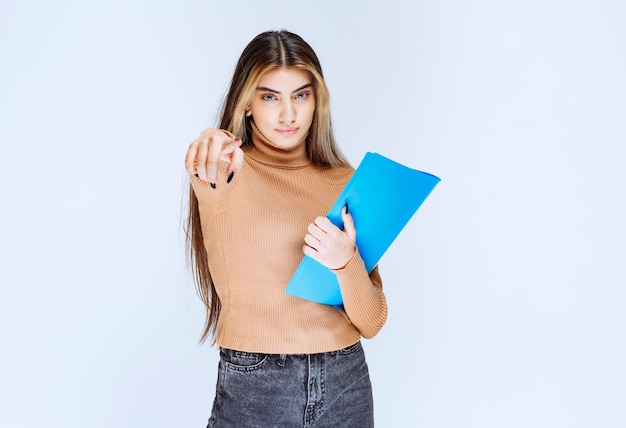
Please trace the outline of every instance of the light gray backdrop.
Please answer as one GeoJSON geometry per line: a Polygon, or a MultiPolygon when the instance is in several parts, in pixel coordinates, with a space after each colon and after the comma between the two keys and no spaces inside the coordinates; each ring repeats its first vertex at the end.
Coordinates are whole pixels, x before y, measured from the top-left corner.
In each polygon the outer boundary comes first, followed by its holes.
{"type": "Polygon", "coordinates": [[[212,125],[236,59],[247,42],[262,30],[284,28],[300,33],[319,53],[329,83],[338,140],[354,164],[372,150],[440,176],[443,180],[380,263],[390,308],[389,322],[378,336],[366,344],[375,392],[377,426],[443,428],[626,427],[625,258],[625,89],[626,7],[619,1],[320,1],[107,1],[1,1],[0,6],[0,181],[1,187],[0,258],[0,424],[4,427],[202,427],[209,416],[217,366],[217,351],[197,344],[204,317],[185,266],[181,225],[187,185],[182,161],[187,146],[204,127],[212,125]]]}

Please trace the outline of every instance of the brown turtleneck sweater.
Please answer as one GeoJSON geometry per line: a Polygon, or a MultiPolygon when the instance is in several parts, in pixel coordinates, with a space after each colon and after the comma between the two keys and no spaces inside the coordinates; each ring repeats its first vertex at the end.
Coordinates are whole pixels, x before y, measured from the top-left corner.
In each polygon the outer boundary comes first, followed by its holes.
{"type": "Polygon", "coordinates": [[[202,228],[212,277],[222,306],[215,333],[218,346],[237,350],[277,354],[316,353],[341,349],[357,342],[361,337],[372,338],[386,322],[387,308],[377,267],[368,275],[358,251],[345,267],[336,271],[344,302],[345,314],[331,306],[316,303],[286,294],[285,288],[303,257],[302,248],[308,224],[318,216],[326,214],[353,173],[353,168],[320,168],[313,165],[306,154],[304,143],[292,150],[285,150],[275,147],[255,129],[253,136],[254,147],[245,148],[245,162],[230,183],[226,183],[226,163],[221,162],[216,189],[195,176],[190,179],[199,202],[202,228]]]}

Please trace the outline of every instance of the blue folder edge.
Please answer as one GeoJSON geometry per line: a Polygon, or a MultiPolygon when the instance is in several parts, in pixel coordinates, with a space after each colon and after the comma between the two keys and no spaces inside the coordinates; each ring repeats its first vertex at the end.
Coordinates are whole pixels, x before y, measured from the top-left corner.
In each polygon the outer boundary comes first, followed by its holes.
{"type": "MultiPolygon", "coordinates": [[[[407,167],[377,153],[368,152],[363,159],[329,211],[328,217],[333,224],[343,229],[341,211],[347,202],[357,230],[356,245],[369,273],[374,268],[382,256],[441,179],[434,175],[407,167]]],[[[331,270],[308,256],[304,257],[285,290],[288,294],[316,302],[340,307],[343,301],[336,276],[331,270]]]]}

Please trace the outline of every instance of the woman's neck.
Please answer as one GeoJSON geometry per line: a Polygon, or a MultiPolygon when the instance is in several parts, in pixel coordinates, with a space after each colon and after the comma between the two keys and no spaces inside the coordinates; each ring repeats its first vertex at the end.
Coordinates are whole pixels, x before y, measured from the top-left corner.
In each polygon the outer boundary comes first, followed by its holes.
{"type": "Polygon", "coordinates": [[[258,128],[252,120],[251,122],[253,147],[249,148],[247,154],[259,162],[270,165],[282,167],[300,167],[308,165],[311,163],[306,150],[306,139],[302,140],[299,144],[294,147],[289,149],[285,149],[278,147],[269,140],[258,128]]]}

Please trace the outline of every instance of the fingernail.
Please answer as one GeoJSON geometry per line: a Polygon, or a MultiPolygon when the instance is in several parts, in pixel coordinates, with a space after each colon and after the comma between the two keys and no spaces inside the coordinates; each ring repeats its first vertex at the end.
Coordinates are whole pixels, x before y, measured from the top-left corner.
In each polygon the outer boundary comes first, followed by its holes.
{"type": "Polygon", "coordinates": [[[231,171],[229,175],[226,180],[227,184],[230,183],[234,176],[234,171],[231,171]]]}
{"type": "Polygon", "coordinates": [[[346,215],[349,211],[348,210],[348,202],[345,203],[345,207],[346,215]]]}
{"type": "Polygon", "coordinates": [[[214,189],[216,189],[216,184],[212,182],[211,181],[210,186],[214,189]]]}

